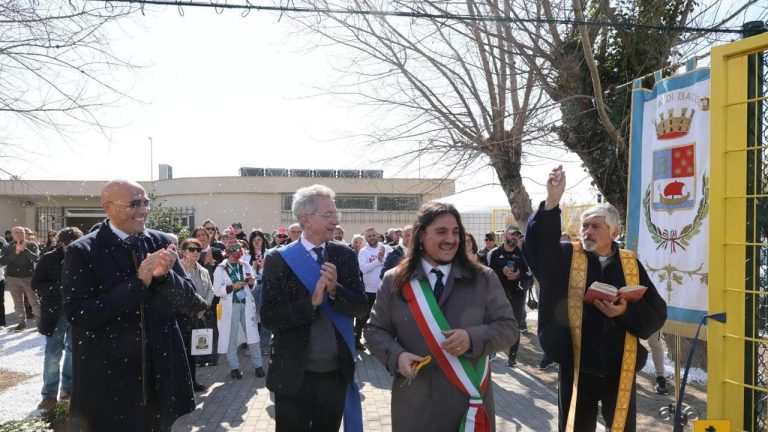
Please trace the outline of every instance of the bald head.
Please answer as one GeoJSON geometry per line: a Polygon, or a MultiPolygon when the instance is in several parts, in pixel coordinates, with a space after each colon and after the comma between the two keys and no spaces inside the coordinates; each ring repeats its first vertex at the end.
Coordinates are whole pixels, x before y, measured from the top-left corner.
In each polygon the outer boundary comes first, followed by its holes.
{"type": "Polygon", "coordinates": [[[103,186],[100,197],[101,201],[101,205],[113,226],[128,234],[136,234],[144,231],[145,218],[149,211],[149,202],[144,189],[141,185],[134,181],[121,179],[117,179],[108,182],[103,186]]]}
{"type": "Polygon", "coordinates": [[[122,198],[125,192],[129,190],[133,191],[140,190],[143,194],[144,188],[135,181],[122,179],[117,179],[107,182],[102,188],[100,197],[102,206],[107,202],[112,201],[117,201],[122,198]]]}

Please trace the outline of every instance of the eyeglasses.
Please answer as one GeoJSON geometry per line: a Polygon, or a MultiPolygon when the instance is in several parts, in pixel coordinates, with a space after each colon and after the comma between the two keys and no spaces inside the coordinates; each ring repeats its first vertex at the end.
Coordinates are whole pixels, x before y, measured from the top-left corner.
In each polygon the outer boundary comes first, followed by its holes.
{"type": "Polygon", "coordinates": [[[197,253],[203,252],[201,247],[188,247],[184,249],[188,251],[188,252],[197,253]]]}
{"type": "Polygon", "coordinates": [[[123,205],[127,206],[132,209],[136,209],[142,205],[147,208],[151,206],[151,201],[148,199],[134,199],[136,200],[132,200],[127,203],[118,202],[114,201],[107,201],[114,204],[123,205]]]}
{"type": "Polygon", "coordinates": [[[211,231],[215,232],[216,230],[216,228],[214,227],[205,227],[206,232],[207,231],[211,231]]]}
{"type": "Polygon", "coordinates": [[[340,221],[342,217],[342,213],[340,212],[329,212],[331,213],[317,214],[314,213],[309,215],[319,216],[322,217],[326,219],[331,219],[335,218],[340,221]]]}

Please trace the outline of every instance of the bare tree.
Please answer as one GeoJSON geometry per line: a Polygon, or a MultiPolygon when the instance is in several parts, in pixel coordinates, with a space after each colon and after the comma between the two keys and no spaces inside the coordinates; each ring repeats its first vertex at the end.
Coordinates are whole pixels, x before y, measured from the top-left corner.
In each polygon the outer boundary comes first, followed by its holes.
{"type": "MultiPolygon", "coordinates": [[[[413,142],[411,149],[401,156],[415,158],[426,153],[433,154],[455,174],[478,165],[474,162],[487,160],[494,169],[517,221],[526,221],[532,212],[530,199],[522,180],[521,169],[526,146],[531,143],[545,143],[554,136],[546,126],[551,109],[545,94],[537,87],[535,75],[519,57],[512,42],[513,29],[508,22],[500,21],[390,18],[379,16],[325,14],[313,19],[301,18],[301,22],[334,43],[350,48],[355,53],[342,67],[348,80],[335,84],[332,93],[361,96],[400,119],[394,125],[374,133],[376,141],[391,143],[413,142]]],[[[512,17],[511,2],[496,2],[392,1],[385,4],[364,0],[354,1],[353,8],[363,10],[395,10],[426,14],[460,14],[470,17],[490,16],[512,17]]],[[[316,7],[333,9],[351,5],[322,0],[307,2],[316,7]]]]}
{"type": "Polygon", "coordinates": [[[686,30],[682,27],[716,29],[741,24],[750,13],[753,19],[764,19],[768,11],[753,0],[733,1],[726,7],[717,1],[673,0],[638,0],[630,2],[618,0],[574,0],[565,4],[544,0],[533,2],[515,0],[514,15],[521,21],[515,25],[516,34],[521,35],[514,40],[515,48],[535,73],[539,84],[551,100],[560,105],[560,121],[555,130],[562,143],[582,160],[598,189],[622,214],[626,214],[629,143],[630,83],[637,78],[644,78],[644,84],[649,88],[653,83],[652,72],[662,70],[667,76],[675,70],[675,59],[684,59],[707,52],[713,43],[733,36],[698,30],[686,30]],[[604,23],[609,21],[612,25],[583,25],[561,24],[570,20],[604,23]],[[543,20],[547,25],[531,25],[527,20],[543,20]]]}
{"type": "Polygon", "coordinates": [[[0,4],[0,131],[0,158],[24,157],[22,152],[26,144],[13,132],[23,128],[50,130],[64,137],[73,126],[84,124],[104,131],[105,125],[100,121],[99,112],[106,107],[112,106],[126,95],[113,82],[113,73],[119,69],[131,69],[131,65],[113,55],[106,32],[107,27],[131,12],[130,7],[117,7],[110,4],[80,0],[3,0],[0,4]]]}
{"type": "Polygon", "coordinates": [[[433,16],[410,19],[320,13],[316,20],[300,20],[332,41],[358,52],[343,71],[357,78],[346,87],[338,84],[333,92],[363,93],[370,101],[400,112],[411,111],[399,125],[375,136],[388,141],[414,139],[422,144],[410,152],[411,157],[433,151],[459,169],[478,158],[487,157],[498,176],[517,220],[525,220],[531,208],[520,174],[522,157],[537,151],[536,145],[551,145],[553,133],[565,147],[580,158],[598,190],[624,214],[627,196],[630,82],[642,76],[650,87],[653,71],[673,72],[675,56],[684,57],[707,50],[712,42],[727,37],[703,30],[685,30],[686,26],[714,29],[741,24],[748,12],[755,19],[765,19],[767,9],[754,0],[736,0],[725,7],[718,1],[672,0],[576,0],[556,3],[550,0],[419,1],[307,0],[308,4],[321,9],[394,11],[433,16]],[[453,13],[451,19],[433,17],[453,13]],[[556,114],[550,110],[553,105],[560,109],[556,114]]]}

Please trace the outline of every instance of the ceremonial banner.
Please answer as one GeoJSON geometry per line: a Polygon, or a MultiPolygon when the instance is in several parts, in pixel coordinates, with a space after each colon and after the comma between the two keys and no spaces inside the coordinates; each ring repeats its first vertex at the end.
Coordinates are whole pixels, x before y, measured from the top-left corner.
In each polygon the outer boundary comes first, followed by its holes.
{"type": "Polygon", "coordinates": [[[694,336],[696,326],[707,312],[708,307],[709,139],[709,113],[703,100],[708,100],[710,92],[710,72],[708,68],[698,68],[680,75],[664,79],[657,75],[656,85],[650,90],[641,88],[639,79],[634,82],[632,95],[630,169],[627,233],[627,248],[635,251],[658,291],[667,303],[669,316],[664,331],[688,337],[694,336]]]}

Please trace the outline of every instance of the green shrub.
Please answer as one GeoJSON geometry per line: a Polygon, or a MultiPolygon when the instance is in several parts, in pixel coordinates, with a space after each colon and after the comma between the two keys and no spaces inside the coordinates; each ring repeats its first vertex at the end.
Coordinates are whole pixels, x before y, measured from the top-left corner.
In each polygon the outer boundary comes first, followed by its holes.
{"type": "Polygon", "coordinates": [[[56,403],[52,408],[46,411],[42,415],[42,419],[52,426],[59,422],[64,421],[69,418],[69,400],[61,400],[56,403]]]}
{"type": "Polygon", "coordinates": [[[48,423],[42,419],[38,418],[30,418],[24,420],[7,422],[0,425],[0,432],[48,432],[50,428],[48,423]]]}

